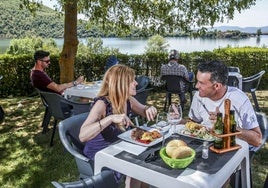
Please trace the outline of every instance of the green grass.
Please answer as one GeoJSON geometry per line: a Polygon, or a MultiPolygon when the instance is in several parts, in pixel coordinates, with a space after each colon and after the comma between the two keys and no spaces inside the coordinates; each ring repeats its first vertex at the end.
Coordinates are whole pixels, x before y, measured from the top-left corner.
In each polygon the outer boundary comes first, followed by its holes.
{"type": "MultiPolygon", "coordinates": [[[[6,113],[6,117],[4,121],[0,126],[0,186],[4,188],[22,187],[53,187],[50,181],[73,181],[78,179],[78,174],[74,159],[70,154],[65,151],[59,139],[58,133],[57,132],[54,141],[54,146],[50,148],[49,143],[51,135],[51,129],[47,134],[42,134],[42,129],[41,124],[44,112],[44,108],[38,96],[34,97],[25,97],[0,99],[0,104],[4,109],[6,113]]],[[[268,172],[268,163],[267,159],[268,153],[268,144],[266,143],[265,147],[260,150],[255,157],[252,163],[253,177],[253,187],[262,188],[266,175],[268,172]]],[[[163,111],[164,93],[154,92],[148,99],[148,103],[156,106],[159,111],[163,111]]],[[[257,94],[260,101],[261,110],[268,114],[268,91],[262,91],[257,94]]],[[[186,107],[185,116],[189,107],[189,101],[186,107]]],[[[52,124],[51,120],[50,127],[52,124]]]]}

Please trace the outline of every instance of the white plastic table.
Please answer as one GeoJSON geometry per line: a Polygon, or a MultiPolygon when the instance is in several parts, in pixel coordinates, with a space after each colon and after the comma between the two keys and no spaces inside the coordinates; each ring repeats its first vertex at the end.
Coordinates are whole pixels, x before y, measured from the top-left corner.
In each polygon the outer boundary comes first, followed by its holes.
{"type": "Polygon", "coordinates": [[[115,157],[115,155],[123,151],[123,149],[116,146],[117,144],[108,147],[98,152],[95,157],[95,169],[94,173],[97,174],[105,167],[112,169],[126,175],[147,183],[156,187],[165,188],[163,187],[174,188],[182,187],[185,188],[207,188],[220,187],[227,181],[230,176],[237,168],[241,167],[241,171],[242,185],[243,188],[250,188],[249,155],[249,151],[247,143],[237,138],[237,144],[242,146],[224,166],[214,174],[208,174],[200,171],[187,168],[179,175],[175,178],[165,174],[161,173],[149,168],[146,168],[138,164],[133,163],[130,161],[125,160],[115,157]]]}
{"type": "Polygon", "coordinates": [[[89,85],[79,85],[69,88],[67,88],[64,92],[64,97],[68,99],[69,97],[74,96],[78,97],[91,98],[91,99],[96,97],[98,92],[99,92],[101,84],[101,81],[98,81],[93,84],[89,85]]]}

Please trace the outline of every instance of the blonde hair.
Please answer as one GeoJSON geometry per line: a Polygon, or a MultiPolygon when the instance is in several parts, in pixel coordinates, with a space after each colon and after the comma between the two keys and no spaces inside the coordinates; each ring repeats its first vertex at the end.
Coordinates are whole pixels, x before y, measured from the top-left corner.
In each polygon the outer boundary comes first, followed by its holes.
{"type": "Polygon", "coordinates": [[[114,114],[118,114],[125,113],[124,110],[125,105],[128,98],[130,97],[129,90],[130,83],[134,81],[135,77],[135,71],[131,68],[127,66],[121,64],[117,64],[109,68],[106,72],[104,76],[101,88],[98,94],[98,96],[107,96],[111,103],[113,108],[113,112],[114,114]]]}

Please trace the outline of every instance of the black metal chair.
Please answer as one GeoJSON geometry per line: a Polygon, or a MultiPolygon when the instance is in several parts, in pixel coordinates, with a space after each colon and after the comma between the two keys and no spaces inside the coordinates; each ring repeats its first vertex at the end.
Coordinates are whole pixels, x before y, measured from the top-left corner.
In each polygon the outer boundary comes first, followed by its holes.
{"type": "Polygon", "coordinates": [[[117,183],[116,183],[112,171],[103,171],[99,174],[94,176],[94,161],[86,157],[83,153],[83,149],[86,144],[79,140],[79,135],[80,129],[83,123],[86,119],[89,113],[81,113],[83,114],[76,115],[68,118],[59,122],[59,133],[60,139],[64,147],[75,159],[79,174],[80,181],[64,183],[53,182],[53,186],[57,185],[59,187],[82,187],[86,185],[89,187],[96,187],[94,188],[101,187],[99,188],[106,187],[117,187],[117,183]]]}
{"type": "Polygon", "coordinates": [[[259,106],[255,92],[258,88],[260,81],[262,77],[265,72],[264,70],[263,70],[258,73],[249,77],[243,78],[242,81],[242,90],[243,92],[247,92],[251,93],[254,104],[255,110],[259,112],[260,110],[259,106]]]}
{"type": "MultiPolygon", "coordinates": [[[[54,118],[53,130],[50,143],[50,146],[53,146],[53,141],[56,129],[57,129],[57,124],[59,120],[63,120],[74,115],[80,114],[85,112],[89,112],[90,108],[90,103],[80,103],[72,101],[70,101],[66,99],[62,96],[58,94],[50,92],[40,91],[39,89],[39,93],[43,102],[46,106],[47,113],[54,118]]],[[[44,124],[46,124],[46,125],[43,126],[47,126],[47,121],[49,122],[48,117],[48,115],[45,115],[44,118],[47,118],[44,124]]]]}
{"type": "Polygon", "coordinates": [[[172,94],[178,94],[179,96],[182,108],[183,110],[185,102],[186,101],[185,94],[186,93],[188,92],[190,96],[190,100],[192,101],[193,94],[192,93],[194,89],[193,86],[193,82],[191,81],[186,80],[184,77],[176,75],[164,75],[160,78],[165,81],[166,95],[164,109],[165,112],[166,110],[166,106],[171,104],[171,100],[172,94]],[[185,86],[184,91],[182,91],[181,86],[181,85],[183,82],[185,86]]]}

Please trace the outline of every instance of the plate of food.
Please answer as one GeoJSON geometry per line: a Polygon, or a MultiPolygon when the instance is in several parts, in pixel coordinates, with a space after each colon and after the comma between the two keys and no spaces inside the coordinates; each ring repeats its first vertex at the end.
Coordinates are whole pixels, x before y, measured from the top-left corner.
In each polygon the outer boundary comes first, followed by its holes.
{"type": "Polygon", "coordinates": [[[210,132],[207,127],[204,126],[200,124],[193,122],[187,122],[185,125],[178,130],[178,134],[194,138],[206,141],[214,141],[215,139],[215,138],[210,132]]]}
{"type": "Polygon", "coordinates": [[[121,139],[135,144],[136,144],[147,147],[152,146],[162,141],[162,136],[160,132],[156,129],[151,129],[147,130],[139,128],[135,128],[130,130],[129,130],[117,136],[121,139]]]}

